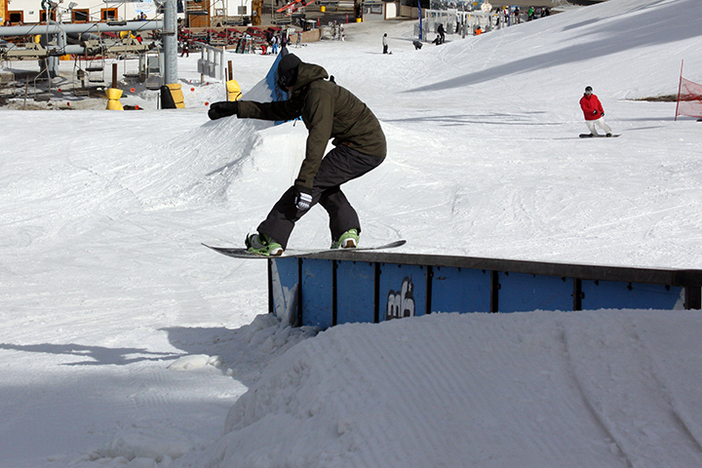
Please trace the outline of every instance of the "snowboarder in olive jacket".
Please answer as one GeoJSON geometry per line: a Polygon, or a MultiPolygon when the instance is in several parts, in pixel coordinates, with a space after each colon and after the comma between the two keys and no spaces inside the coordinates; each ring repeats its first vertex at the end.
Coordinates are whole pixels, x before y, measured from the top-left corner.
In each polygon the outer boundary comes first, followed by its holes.
{"type": "Polygon", "coordinates": [[[378,166],[386,156],[386,140],[379,122],[369,108],[349,91],[335,83],[321,66],[302,62],[297,56],[288,53],[280,61],[277,71],[278,86],[288,92],[288,100],[262,103],[250,101],[222,102],[212,104],[209,113],[210,118],[215,119],[236,114],[240,118],[250,118],[275,121],[290,120],[301,117],[309,133],[306,142],[305,156],[295,183],[282,196],[258,228],[258,234],[249,235],[245,241],[249,251],[263,255],[280,255],[286,247],[295,224],[315,203],[320,203],[329,214],[333,248],[352,248],[357,246],[361,229],[358,215],[341,190],[340,185],[358,177],[378,166]],[[330,138],[334,148],[325,155],[325,151],[330,138]]]}

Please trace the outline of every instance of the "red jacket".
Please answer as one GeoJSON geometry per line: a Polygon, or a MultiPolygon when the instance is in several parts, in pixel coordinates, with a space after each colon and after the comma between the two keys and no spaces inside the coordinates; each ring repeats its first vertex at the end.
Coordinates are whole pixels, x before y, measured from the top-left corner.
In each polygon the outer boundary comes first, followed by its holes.
{"type": "Polygon", "coordinates": [[[604,111],[602,106],[597,96],[593,94],[589,95],[585,94],[580,101],[580,105],[583,111],[586,120],[596,120],[602,117],[604,111]]]}

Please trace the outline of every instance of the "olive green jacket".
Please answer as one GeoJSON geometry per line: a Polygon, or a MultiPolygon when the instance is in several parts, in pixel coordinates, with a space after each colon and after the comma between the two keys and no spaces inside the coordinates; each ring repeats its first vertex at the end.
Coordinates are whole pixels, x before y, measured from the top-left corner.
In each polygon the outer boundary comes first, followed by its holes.
{"type": "Polygon", "coordinates": [[[320,66],[303,62],[299,65],[296,83],[288,100],[264,103],[249,101],[239,101],[238,117],[277,121],[290,120],[301,117],[309,132],[306,143],[306,154],[295,184],[311,188],[329,140],[333,138],[333,145],[343,144],[363,154],[384,158],[387,150],[386,140],[379,122],[370,109],[352,93],[331,81],[327,81],[328,73],[320,66]]]}

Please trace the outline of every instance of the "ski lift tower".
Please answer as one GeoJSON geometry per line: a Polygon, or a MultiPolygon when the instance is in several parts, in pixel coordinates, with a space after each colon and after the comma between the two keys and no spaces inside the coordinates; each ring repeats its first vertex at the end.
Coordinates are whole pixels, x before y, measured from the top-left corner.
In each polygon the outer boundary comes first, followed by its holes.
{"type": "Polygon", "coordinates": [[[162,34],[163,53],[164,61],[164,84],[172,84],[177,82],[178,78],[177,47],[177,42],[178,38],[177,31],[177,19],[176,0],[165,0],[164,5],[164,22],[162,34]]]}

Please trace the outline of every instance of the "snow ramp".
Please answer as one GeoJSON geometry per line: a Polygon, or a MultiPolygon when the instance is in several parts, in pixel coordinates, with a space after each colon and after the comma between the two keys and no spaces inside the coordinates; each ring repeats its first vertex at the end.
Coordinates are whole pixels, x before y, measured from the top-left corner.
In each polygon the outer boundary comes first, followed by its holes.
{"type": "MultiPolygon", "coordinates": [[[[154,210],[174,207],[195,209],[215,204],[227,203],[229,199],[238,197],[239,192],[229,193],[231,184],[238,179],[244,179],[243,192],[250,189],[243,174],[247,168],[257,172],[259,167],[269,164],[268,160],[257,161],[256,152],[262,141],[261,133],[274,126],[273,122],[257,121],[232,117],[213,121],[205,120],[203,124],[186,132],[179,132],[177,128],[165,128],[152,114],[117,116],[96,112],[91,117],[91,133],[74,141],[68,156],[72,165],[97,177],[108,180],[121,191],[130,207],[136,202],[140,209],[154,210]],[[131,145],[112,145],[112,137],[123,124],[126,139],[131,145]],[[140,127],[159,136],[149,138],[139,136],[140,127]]],[[[275,86],[275,73],[279,58],[263,79],[244,95],[245,99],[263,101],[279,100],[285,97],[275,86]]],[[[197,118],[205,118],[200,113],[197,118]]],[[[273,135],[270,140],[277,141],[273,135]]]]}
{"type": "MultiPolygon", "coordinates": [[[[221,202],[229,198],[227,192],[232,181],[240,176],[247,163],[255,165],[252,154],[261,141],[261,132],[274,126],[273,122],[249,120],[239,120],[236,116],[207,122],[174,140],[167,143],[164,151],[163,142],[158,141],[144,148],[139,152],[143,154],[143,166],[140,171],[135,171],[142,179],[135,181],[139,188],[134,191],[154,203],[158,203],[154,198],[172,204],[195,200],[202,203],[221,202]]],[[[277,65],[284,54],[280,54],[264,78],[242,97],[243,99],[265,102],[285,99],[285,95],[276,85],[277,65]]]]}

